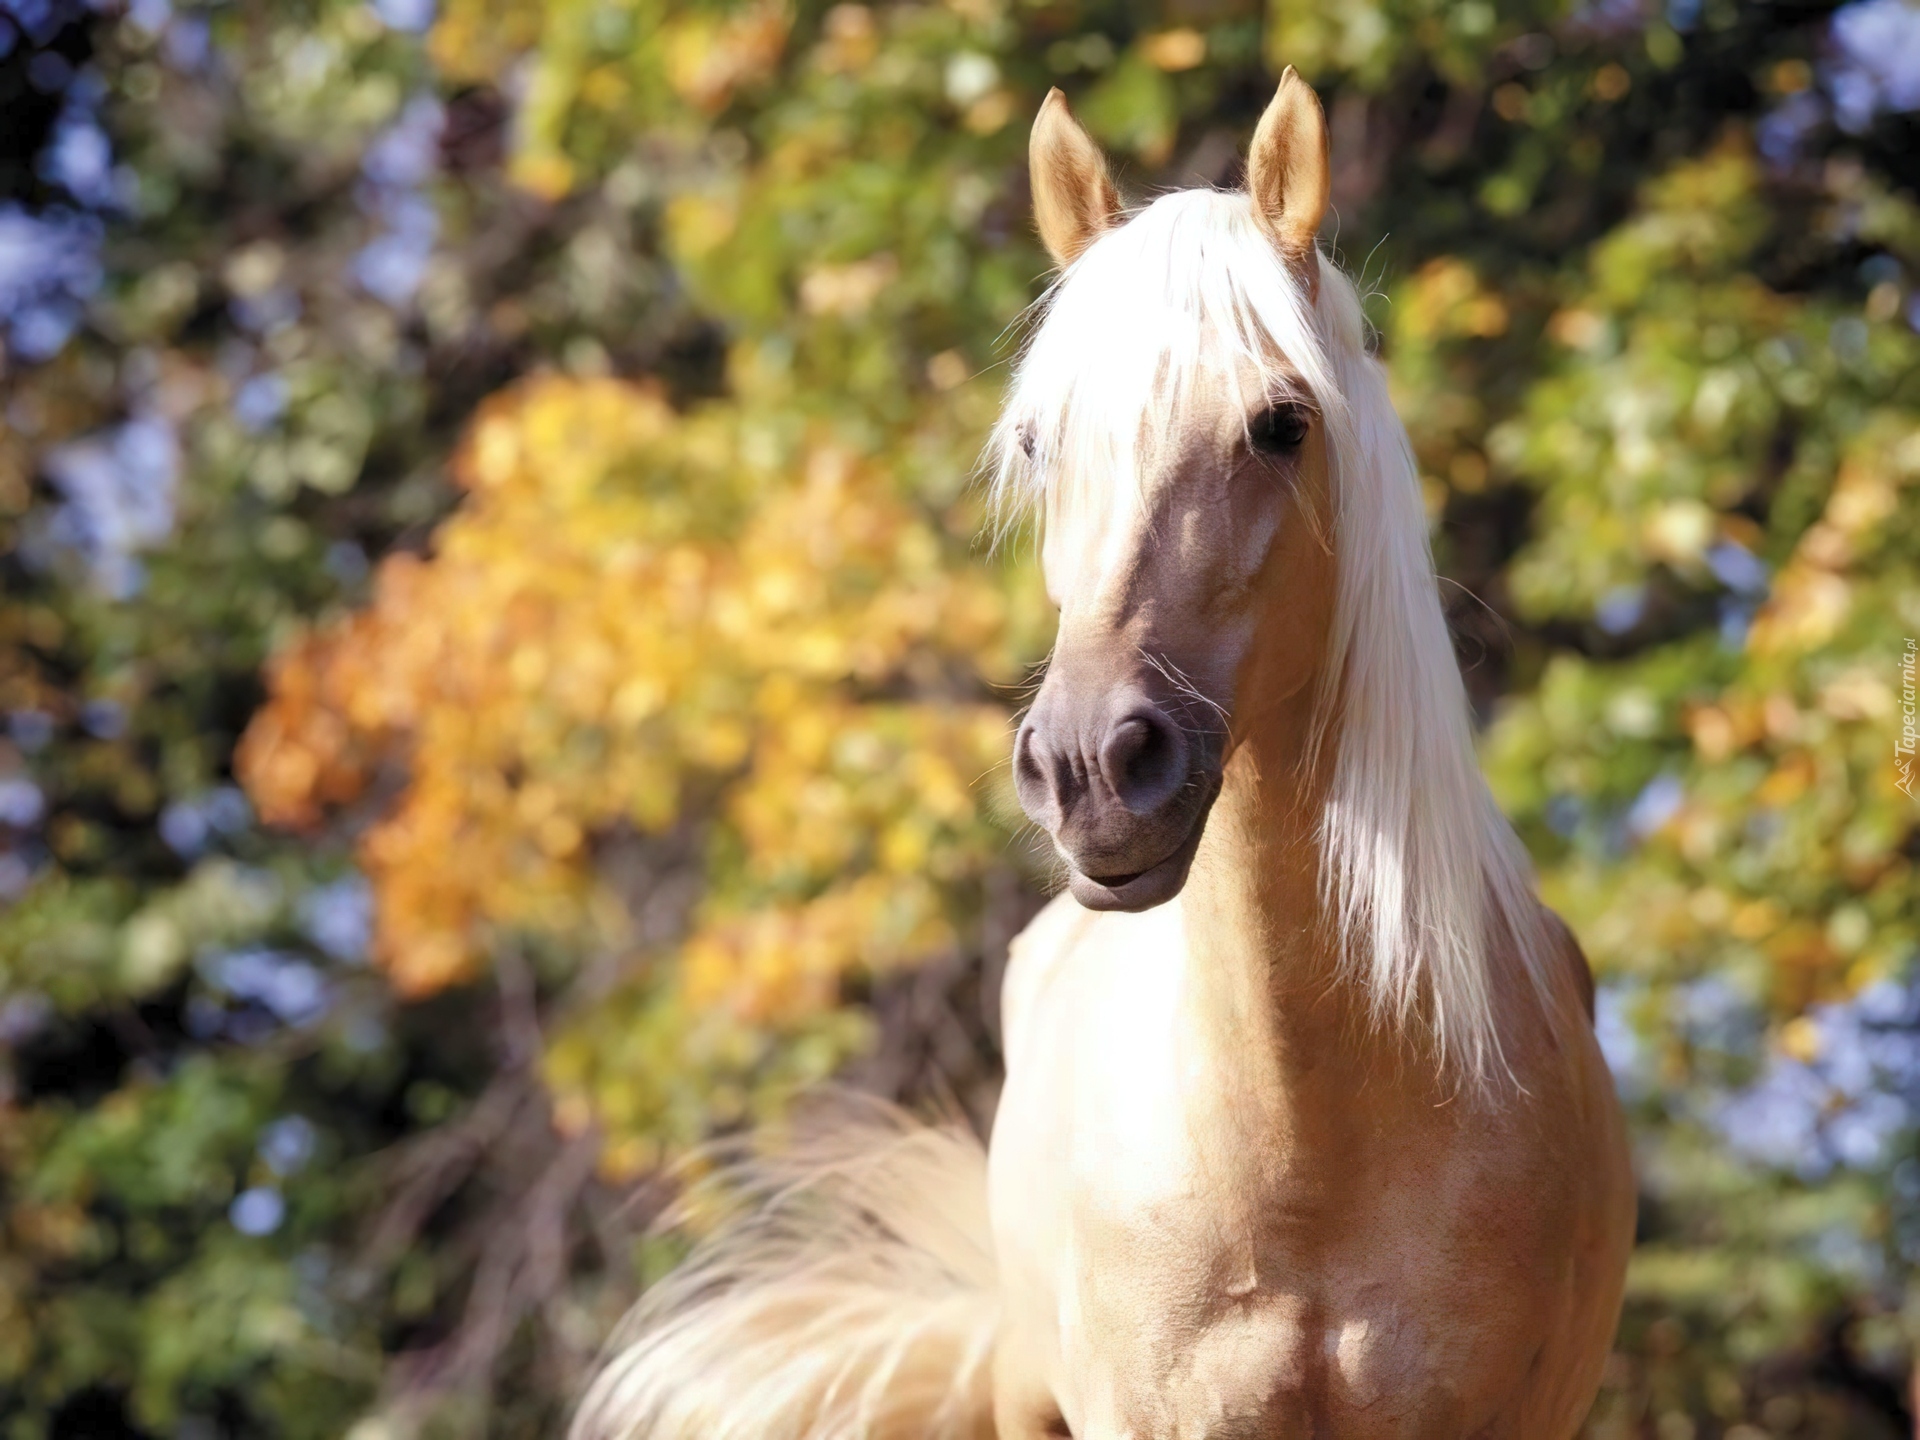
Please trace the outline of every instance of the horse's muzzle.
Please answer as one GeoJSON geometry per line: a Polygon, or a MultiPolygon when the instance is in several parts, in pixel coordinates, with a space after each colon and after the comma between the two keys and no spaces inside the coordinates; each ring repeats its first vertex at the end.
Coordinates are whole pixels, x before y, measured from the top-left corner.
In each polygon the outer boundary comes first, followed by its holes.
{"type": "Polygon", "coordinates": [[[1019,730],[1014,753],[1015,786],[1027,815],[1047,830],[1070,870],[1069,888],[1080,903],[1093,910],[1143,910],[1170,900],[1183,886],[1219,784],[1219,745],[1212,735],[1187,730],[1143,692],[1128,686],[1077,702],[1063,687],[1047,686],[1019,730]]]}

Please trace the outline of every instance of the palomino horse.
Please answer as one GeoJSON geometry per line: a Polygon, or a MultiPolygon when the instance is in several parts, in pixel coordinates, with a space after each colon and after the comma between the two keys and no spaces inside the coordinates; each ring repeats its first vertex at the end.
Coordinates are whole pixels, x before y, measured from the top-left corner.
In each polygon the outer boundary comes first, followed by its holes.
{"type": "Polygon", "coordinates": [[[1068,866],[1068,888],[1018,940],[1003,992],[1008,1075],[987,1157],[966,1136],[885,1117],[828,1131],[798,1158],[762,1162],[731,1177],[747,1208],[643,1300],[582,1407],[574,1434],[594,1440],[1040,1440],[1564,1439],[1590,1407],[1617,1318],[1635,1209],[1621,1116],[1590,1026],[1591,981],[1572,937],[1535,899],[1525,859],[1478,774],[1462,684],[1442,619],[1414,467],[1350,284],[1315,248],[1329,189],[1324,117],[1312,91],[1289,70],[1253,138],[1246,193],[1179,192],[1124,215],[1100,155],[1055,91],[1038,115],[1030,151],[1038,229],[1062,269],[992,442],[1001,499],[1040,507],[1045,575],[1061,614],[1054,660],[1014,746],[1017,790],[1068,866]]]}

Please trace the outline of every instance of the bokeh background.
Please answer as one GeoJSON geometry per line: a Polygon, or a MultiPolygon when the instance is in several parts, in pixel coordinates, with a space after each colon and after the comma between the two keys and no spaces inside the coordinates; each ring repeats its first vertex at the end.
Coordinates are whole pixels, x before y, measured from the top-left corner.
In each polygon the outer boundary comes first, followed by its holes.
{"type": "Polygon", "coordinates": [[[649,1233],[671,1161],[705,1136],[771,1117],[822,1076],[991,1116],[999,965],[1045,882],[1004,790],[1008,722],[1051,628],[1027,546],[985,551],[972,465],[1045,265],[1029,229],[1024,128],[1049,85],[1063,86],[1138,198],[1170,184],[1225,183],[1284,62],[1319,86],[1332,124],[1338,253],[1363,284],[1414,440],[1491,775],[1600,974],[1599,1029],[1635,1121],[1643,1216],[1626,1317],[1590,1434],[1675,1440],[1909,1436],[1920,1313],[1920,836],[1908,748],[1920,599],[1920,9],[1901,0],[1165,0],[437,0],[0,0],[0,1307],[0,1430],[6,1438],[551,1435],[611,1322],[674,1249],[649,1233]]]}

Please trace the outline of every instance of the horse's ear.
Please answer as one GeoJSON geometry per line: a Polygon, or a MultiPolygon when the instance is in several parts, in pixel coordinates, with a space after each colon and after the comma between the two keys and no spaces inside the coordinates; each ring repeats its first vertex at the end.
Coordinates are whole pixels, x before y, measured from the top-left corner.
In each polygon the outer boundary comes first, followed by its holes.
{"type": "Polygon", "coordinates": [[[1317,234],[1328,207],[1330,188],[1329,142],[1324,114],[1316,93],[1289,65],[1256,130],[1249,154],[1247,180],[1255,216],[1287,260],[1302,272],[1309,285],[1318,288],[1317,234]]]}
{"type": "Polygon", "coordinates": [[[1031,184],[1037,228],[1047,250],[1061,268],[1070,264],[1093,240],[1117,221],[1120,211],[1118,196],[1100,150],[1072,116],[1063,93],[1054,87],[1043,102],[1031,132],[1029,150],[1031,184]]]}

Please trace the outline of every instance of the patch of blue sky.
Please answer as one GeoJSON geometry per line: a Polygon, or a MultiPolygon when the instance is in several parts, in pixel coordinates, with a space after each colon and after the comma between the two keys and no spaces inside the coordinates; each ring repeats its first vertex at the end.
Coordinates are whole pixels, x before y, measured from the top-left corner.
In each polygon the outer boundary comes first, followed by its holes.
{"type": "Polygon", "coordinates": [[[1644,990],[1633,982],[1614,980],[1598,984],[1595,995],[1595,1036],[1621,1095],[1629,1100],[1641,1098],[1652,1089],[1654,1082],[1649,1049],[1634,1025],[1633,1012],[1643,999],[1644,990]]]}
{"type": "Polygon", "coordinates": [[[435,0],[372,0],[371,9],[378,19],[390,29],[407,33],[423,33],[431,26],[436,14],[435,0]]]}
{"type": "Polygon", "coordinates": [[[39,786],[23,776],[0,777],[0,825],[19,830],[29,829],[39,824],[46,811],[45,797],[39,786]]]}
{"type": "Polygon", "coordinates": [[[361,181],[356,193],[361,210],[379,225],[379,232],[355,256],[351,271],[362,288],[386,305],[397,309],[410,303],[426,275],[439,234],[439,216],[421,189],[438,170],[440,137],[445,123],[444,107],[433,96],[419,95],[409,100],[394,123],[369,146],[362,160],[361,181]]]}
{"type": "Polygon", "coordinates": [[[230,1222],[241,1234],[258,1238],[272,1234],[279,1229],[285,1218],[286,1209],[284,1197],[273,1187],[251,1187],[240,1193],[232,1202],[228,1213],[230,1222]]]}
{"type": "Polygon", "coordinates": [[[1743,546],[1733,541],[1721,540],[1707,549],[1705,558],[1710,570],[1722,584],[1739,594],[1750,597],[1765,594],[1771,575],[1766,565],[1743,546]]]}
{"type": "Polygon", "coordinates": [[[287,1115],[273,1121],[263,1128],[257,1144],[257,1150],[262,1160],[275,1176],[283,1179],[299,1172],[312,1160],[317,1144],[317,1133],[312,1123],[300,1115],[287,1115]]]}
{"type": "Polygon", "coordinates": [[[1839,1168],[1868,1171],[1883,1167],[1896,1153],[1896,1143],[1920,1122],[1920,987],[1883,980],[1845,1001],[1818,1006],[1808,1014],[1813,1039],[1802,1054],[1771,1053],[1757,1079],[1711,1106],[1709,1118],[1731,1149],[1748,1161],[1818,1180],[1839,1168]]]}
{"type": "Polygon", "coordinates": [[[10,348],[23,359],[39,362],[57,354],[78,327],[86,305],[102,284],[103,274],[99,254],[103,229],[95,216],[56,209],[34,216],[15,204],[0,204],[0,325],[5,327],[10,348]]]}
{"type": "Polygon", "coordinates": [[[358,874],[350,874],[309,891],[300,904],[300,924],[309,940],[325,955],[339,963],[356,964],[364,962],[371,944],[373,924],[373,896],[368,882],[358,874]]]}
{"type": "Polygon", "coordinates": [[[265,373],[246,380],[235,393],[232,408],[235,418],[249,433],[260,433],[274,425],[286,411],[288,400],[288,390],[285,380],[276,373],[265,373]]]}
{"type": "Polygon", "coordinates": [[[1595,608],[1595,621],[1604,633],[1616,636],[1629,632],[1640,622],[1646,608],[1646,592],[1644,586],[1621,586],[1607,591],[1599,600],[1595,608]]]}
{"type": "Polygon", "coordinates": [[[234,998],[259,1004],[285,1026],[306,1026],[325,1016],[331,1004],[330,988],[323,973],[311,963],[288,952],[264,946],[251,946],[207,956],[199,966],[213,987],[234,998]]]}
{"type": "Polygon", "coordinates": [[[1625,823],[1628,833],[1638,840],[1643,840],[1655,833],[1677,814],[1685,799],[1685,789],[1678,777],[1664,772],[1647,783],[1638,794],[1625,815],[1625,823]]]}
{"type": "Polygon", "coordinates": [[[1920,111],[1920,8],[1902,0],[1858,0],[1833,12],[1829,31],[1835,57],[1827,78],[1836,123],[1844,130],[1858,134],[1869,127],[1878,113],[1920,111]]]}
{"type": "Polygon", "coordinates": [[[252,809],[244,794],[234,786],[220,786],[199,797],[176,799],[163,808],[157,825],[162,840],[182,858],[191,859],[200,855],[216,837],[238,835],[252,823],[252,809]]]}
{"type": "Polygon", "coordinates": [[[180,444],[173,423],[161,416],[136,416],[120,425],[53,448],[44,458],[43,469],[62,499],[52,512],[46,535],[52,543],[83,558],[96,587],[111,599],[127,600],[139,592],[145,577],[137,555],[162,543],[172,535],[180,467],[180,444]]]}

